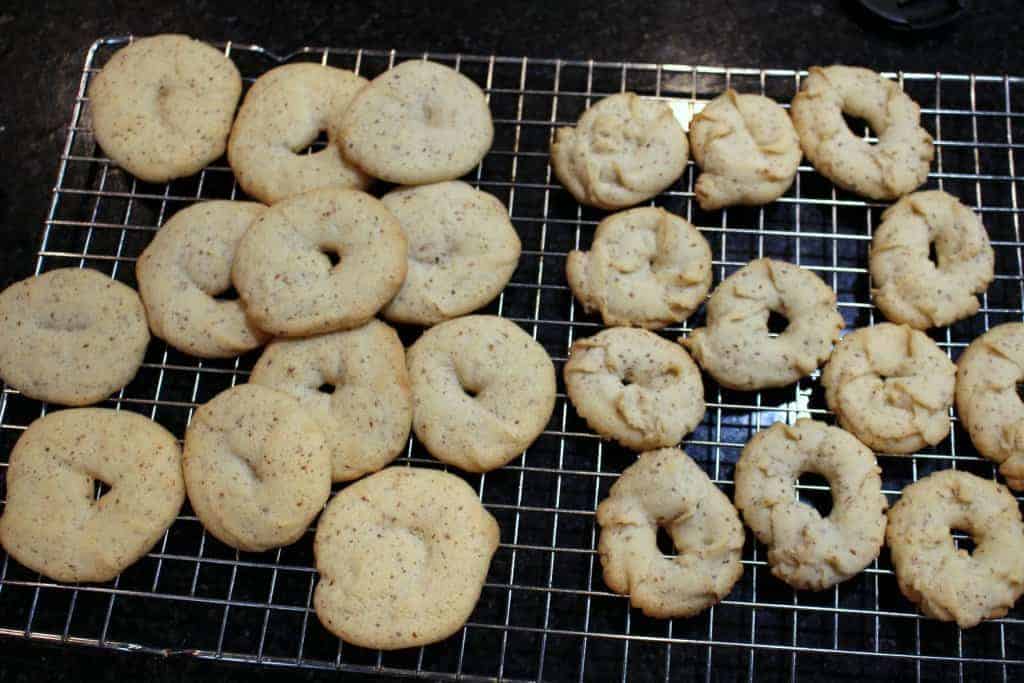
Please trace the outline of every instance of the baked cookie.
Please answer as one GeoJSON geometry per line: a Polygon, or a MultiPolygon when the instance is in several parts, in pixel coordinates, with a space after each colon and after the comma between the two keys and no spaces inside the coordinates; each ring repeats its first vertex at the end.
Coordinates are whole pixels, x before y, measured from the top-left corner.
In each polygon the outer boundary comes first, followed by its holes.
{"type": "Polygon", "coordinates": [[[261,346],[269,337],[249,321],[240,300],[219,300],[215,297],[231,288],[231,269],[239,241],[252,223],[266,208],[258,203],[230,201],[208,201],[192,205],[178,212],[160,228],[137,262],[136,275],[140,292],[152,333],[178,350],[203,358],[232,357],[261,346]]]}
{"type": "Polygon", "coordinates": [[[656,329],[681,321],[693,313],[703,301],[711,285],[711,252],[707,241],[693,225],[683,218],[659,208],[645,207],[617,213],[607,217],[597,226],[590,251],[572,250],[566,260],[567,278],[573,293],[587,312],[599,311],[606,326],[633,326],[656,329]]]}
{"type": "Polygon", "coordinates": [[[769,203],[781,197],[793,183],[802,155],[797,135],[787,112],[773,100],[760,95],[738,93],[731,88],[710,102],[693,119],[690,126],[689,139],[694,160],[702,169],[694,188],[696,198],[701,208],[707,211],[734,205],[760,205],[769,203]]]}
{"type": "Polygon", "coordinates": [[[1016,491],[1024,491],[1024,406],[1016,388],[1024,381],[1024,323],[1007,323],[993,328],[973,341],[959,358],[956,380],[956,404],[959,417],[979,453],[1000,465],[999,470],[1009,486],[1016,491]]]}
{"type": "Polygon", "coordinates": [[[612,328],[575,342],[563,370],[567,394],[576,410],[599,435],[617,441],[625,447],[640,451],[675,445],[700,422],[706,412],[700,370],[681,346],[646,330],[627,328],[612,328]]]}
{"type": "Polygon", "coordinates": [[[643,453],[612,485],[609,495],[597,508],[596,518],[601,530],[598,550],[605,583],[616,593],[629,595],[631,604],[650,617],[668,618],[693,616],[716,604],[729,593],[743,573],[741,557],[745,536],[737,511],[699,466],[677,447],[643,453]],[[658,527],[664,528],[672,538],[677,554],[671,558],[663,556],[657,545],[658,527]]]}
{"type": "Polygon", "coordinates": [[[138,39],[115,53],[89,87],[89,99],[93,130],[97,143],[112,160],[140,180],[157,183],[195,174],[223,154],[242,87],[241,77],[233,62],[220,51],[205,43],[183,35],[167,34],[138,39]]]}
{"type": "Polygon", "coordinates": [[[260,328],[274,335],[301,336],[360,326],[366,322],[398,292],[406,274],[407,243],[399,223],[379,200],[363,192],[339,188],[326,188],[291,197],[267,209],[251,226],[239,243],[232,271],[232,279],[250,318],[260,328]],[[329,254],[337,255],[339,262],[333,266],[329,254]]]}
{"type": "Polygon", "coordinates": [[[0,293],[0,379],[30,398],[67,405],[79,406],[99,402],[130,382],[141,366],[150,337],[142,301],[133,289],[93,269],[65,268],[47,272],[15,283],[0,293]]]}
{"type": "Polygon", "coordinates": [[[252,370],[249,382],[279,390],[296,398],[305,411],[317,420],[327,440],[332,456],[332,480],[347,481],[380,469],[393,460],[406,445],[412,422],[412,401],[404,349],[396,332],[384,323],[372,320],[362,327],[304,339],[275,341],[268,346],[252,370]]]}
{"type": "Polygon", "coordinates": [[[559,180],[580,203],[611,210],[632,206],[652,198],[673,184],[682,174],[688,159],[688,145],[686,135],[667,104],[658,100],[645,99],[631,92],[624,92],[601,99],[583,113],[574,128],[562,128],[557,130],[551,145],[551,165],[559,180]]]}
{"type": "Polygon", "coordinates": [[[32,422],[11,451],[6,476],[6,507],[0,521],[0,542],[13,559],[49,578],[61,582],[105,582],[114,578],[153,547],[174,520],[185,498],[180,449],[173,435],[153,421],[135,413],[95,408],[56,411],[32,422]],[[99,497],[95,496],[96,481],[110,487],[99,497]]]}
{"type": "Polygon", "coordinates": [[[888,504],[881,490],[881,471],[871,450],[845,431],[808,419],[800,419],[793,426],[776,422],[770,428],[757,432],[745,446],[735,469],[735,502],[747,525],[767,547],[767,558],[773,575],[798,589],[823,590],[848,579],[860,572],[878,556],[884,540],[888,504]],[[829,481],[833,503],[832,511],[824,519],[816,509],[795,498],[794,489],[800,475],[808,472],[820,474],[829,481]]]}
{"type": "Polygon", "coordinates": [[[329,497],[331,481],[331,454],[324,435],[313,416],[290,396],[263,386],[247,384],[225,390],[195,411],[185,436],[183,470],[189,501],[205,529],[225,544],[243,551],[258,552],[291,544],[301,537],[329,497]]]}
{"type": "Polygon", "coordinates": [[[834,349],[821,375],[828,407],[836,414],[839,424],[873,450],[887,453],[910,454],[941,441],[948,435],[950,428],[949,410],[953,403],[956,366],[928,335],[904,325],[884,323],[855,330],[843,338],[834,349]]]}
{"type": "Polygon", "coordinates": [[[372,182],[363,172],[343,159],[338,148],[342,138],[338,126],[341,116],[357,93],[367,84],[366,80],[349,71],[315,63],[306,62],[283,65],[270,70],[256,80],[246,94],[232,128],[227,150],[228,161],[239,184],[246,193],[264,203],[271,204],[293,195],[328,186],[364,189],[372,182]],[[311,154],[301,153],[324,131],[328,133],[329,145],[311,154]]]}
{"type": "Polygon", "coordinates": [[[954,197],[942,191],[923,191],[906,196],[883,213],[881,223],[873,235],[869,259],[870,272],[874,282],[872,294],[875,303],[888,319],[920,329],[947,325],[976,313],[979,307],[978,294],[985,291],[994,278],[994,253],[984,226],[978,216],[954,197]],[[929,257],[930,245],[934,245],[937,263],[929,257]]]}
{"type": "Polygon", "coordinates": [[[811,271],[783,261],[763,258],[751,262],[719,284],[707,303],[707,327],[695,329],[688,338],[681,340],[701,367],[723,386],[744,391],[786,386],[811,373],[828,358],[844,324],[836,306],[836,293],[811,271]],[[773,311],[787,318],[789,324],[784,331],[773,337],[768,330],[768,319],[773,311]]]}
{"type": "Polygon", "coordinates": [[[491,194],[476,190],[462,181],[450,181],[425,186],[398,188],[382,197],[382,202],[399,221],[408,242],[408,263],[406,279],[398,293],[382,310],[383,317],[394,322],[430,325],[472,312],[493,300],[507,284],[518,264],[521,244],[506,207],[491,194]]]}
{"type": "Polygon", "coordinates": [[[413,395],[413,431],[429,452],[439,460],[469,472],[486,472],[502,466],[522,453],[544,430],[553,412],[556,392],[555,370],[552,361],[543,347],[513,322],[493,316],[478,315],[457,318],[428,329],[408,350],[407,360],[413,395]]]}
{"type": "Polygon", "coordinates": [[[886,536],[895,573],[901,590],[908,599],[918,604],[925,615],[943,621],[955,621],[961,629],[972,628],[984,620],[1005,616],[1024,591],[1024,524],[1017,501],[1004,486],[963,471],[943,470],[932,474],[904,488],[901,496],[890,511],[886,536]],[[968,533],[975,544],[973,552],[956,548],[951,532],[955,529],[968,533]]]}
{"type": "Polygon", "coordinates": [[[790,111],[803,151],[818,171],[840,187],[876,200],[894,199],[913,191],[925,181],[934,155],[933,139],[920,124],[920,108],[897,84],[868,69],[839,65],[826,67],[811,67],[800,91],[793,100],[790,111]],[[877,144],[872,144],[851,132],[844,119],[844,114],[865,120],[877,136],[877,144]]]}
{"type": "Polygon", "coordinates": [[[339,127],[342,153],[349,161],[371,175],[393,183],[412,185],[431,183],[458,178],[477,166],[491,147],[494,132],[491,114],[484,94],[473,81],[451,68],[429,61],[418,60],[401,63],[377,77],[357,95],[342,117],[339,127]]]}
{"type": "Polygon", "coordinates": [[[426,645],[445,639],[463,627],[479,599],[491,561],[499,543],[499,528],[493,516],[483,508],[474,490],[456,476],[436,470],[390,467],[353,484],[334,496],[318,522],[314,547],[316,566],[321,576],[312,603],[323,626],[345,641],[366,648],[389,650],[426,645]]]}

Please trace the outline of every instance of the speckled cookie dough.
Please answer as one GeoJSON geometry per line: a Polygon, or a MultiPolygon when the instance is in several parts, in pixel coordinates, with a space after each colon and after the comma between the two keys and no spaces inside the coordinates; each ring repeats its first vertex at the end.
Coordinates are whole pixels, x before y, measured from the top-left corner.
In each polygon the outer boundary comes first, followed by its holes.
{"type": "Polygon", "coordinates": [[[470,472],[485,472],[501,467],[522,453],[544,430],[553,412],[556,392],[556,381],[553,363],[543,347],[513,322],[493,316],[475,315],[447,321],[427,330],[408,350],[407,359],[413,395],[413,427],[415,434],[433,456],[444,462],[470,472]]]}
{"type": "Polygon", "coordinates": [[[887,501],[881,490],[881,471],[871,450],[847,432],[810,419],[800,419],[793,426],[777,422],[767,429],[757,432],[745,446],[735,469],[735,502],[745,521],[760,541],[768,547],[767,558],[773,575],[798,589],[823,590],[848,579],[860,572],[877,557],[883,544],[886,526],[887,501]],[[833,501],[832,511],[824,519],[815,508],[798,500],[793,490],[800,475],[809,472],[820,474],[828,480],[833,501]]]}
{"type": "Polygon", "coordinates": [[[707,327],[695,329],[688,338],[680,340],[689,350],[699,365],[723,386],[738,390],[750,390],[786,386],[809,374],[827,359],[844,323],[836,307],[836,294],[819,277],[810,271],[786,262],[764,258],[753,261],[724,280],[712,294],[707,307],[707,327]],[[772,338],[768,328],[769,315],[773,311],[786,317],[789,324],[782,333],[772,338]]]}
{"type": "Polygon", "coordinates": [[[743,573],[741,557],[745,536],[737,511],[701,468],[677,447],[643,453],[613,484],[608,496],[597,508],[597,521],[601,528],[598,550],[605,582],[615,593],[628,594],[632,605],[648,616],[659,618],[690,617],[707,609],[727,596],[743,573]],[[657,545],[658,527],[664,528],[672,538],[677,554],[671,558],[663,556],[657,545]]]}
{"type": "Polygon", "coordinates": [[[394,322],[430,325],[472,312],[493,300],[507,284],[518,264],[521,244],[506,207],[491,194],[476,190],[462,181],[451,181],[423,186],[400,188],[385,195],[381,200],[398,220],[408,241],[408,267],[405,281],[399,292],[382,311],[383,317],[394,322]]]}
{"type": "Polygon", "coordinates": [[[943,621],[955,621],[961,629],[972,628],[984,620],[1005,616],[1024,591],[1024,524],[1017,501],[1004,486],[963,471],[942,470],[904,488],[900,499],[889,512],[887,539],[893,566],[901,590],[908,599],[918,604],[925,615],[943,621]],[[954,529],[969,533],[975,545],[973,552],[957,549],[951,533],[954,529]]]}
{"type": "Polygon", "coordinates": [[[444,640],[463,627],[479,599],[501,533],[495,518],[483,508],[476,493],[459,477],[436,470],[391,467],[355,483],[337,494],[327,507],[318,523],[314,548],[317,569],[321,576],[314,593],[314,608],[323,626],[345,641],[365,648],[389,650],[420,646],[444,640]]]}
{"type": "Polygon", "coordinates": [[[340,122],[341,150],[346,159],[374,177],[398,184],[415,185],[455,179],[469,172],[481,161],[491,146],[494,132],[492,118],[484,93],[473,81],[451,68],[434,62],[417,60],[404,62],[378,76],[356,96],[340,122]]]}
{"type": "Polygon", "coordinates": [[[258,203],[229,201],[209,201],[192,205],[178,212],[160,228],[136,264],[136,277],[152,333],[185,353],[204,358],[232,357],[258,347],[267,340],[267,335],[250,323],[240,300],[219,300],[215,297],[231,288],[231,269],[237,247],[244,233],[266,207],[258,203]]]}
{"type": "Polygon", "coordinates": [[[644,329],[612,328],[574,343],[563,371],[567,393],[576,410],[599,435],[616,440],[625,447],[640,451],[675,445],[700,422],[706,412],[700,370],[681,346],[644,329]]]}
{"type": "Polygon", "coordinates": [[[0,521],[0,542],[13,559],[51,579],[64,582],[105,582],[114,578],[153,547],[175,519],[185,498],[180,449],[173,435],[158,424],[136,413],[95,408],[56,411],[34,421],[15,443],[6,472],[6,507],[0,521]],[[94,494],[97,480],[110,487],[100,498],[94,494]]]}
{"type": "Polygon", "coordinates": [[[1024,492],[1024,405],[1016,389],[1024,380],[1024,323],[1007,323],[993,328],[973,341],[959,358],[956,382],[956,400],[957,412],[975,447],[981,454],[1000,465],[999,470],[1011,489],[1024,492]]]}
{"type": "Polygon", "coordinates": [[[688,145],[686,136],[667,104],[656,100],[645,99],[631,92],[623,92],[600,100],[584,112],[574,128],[562,128],[557,131],[551,145],[551,164],[559,180],[580,203],[611,210],[632,206],[652,198],[670,186],[681,176],[688,159],[688,145]]]}
{"type": "Polygon", "coordinates": [[[297,399],[307,413],[318,420],[332,453],[332,480],[347,481],[380,469],[393,460],[406,446],[412,419],[412,401],[404,349],[396,332],[384,323],[372,320],[360,328],[296,340],[278,340],[269,345],[253,368],[249,381],[285,392],[297,399]],[[329,391],[320,390],[327,383],[329,391]]]}
{"type": "Polygon", "coordinates": [[[978,216],[954,197],[942,191],[922,191],[905,197],[884,212],[881,223],[873,235],[869,263],[874,286],[872,294],[875,303],[888,319],[920,329],[947,325],[976,313],[980,305],[976,295],[985,291],[994,278],[994,254],[985,228],[978,216]],[[930,245],[934,245],[937,263],[932,261],[929,255],[930,245]]]}
{"type": "Polygon", "coordinates": [[[615,213],[598,224],[590,251],[573,250],[568,254],[566,265],[567,279],[574,294],[587,312],[599,311],[607,326],[633,326],[656,329],[681,321],[693,313],[703,301],[711,285],[711,252],[707,241],[693,225],[681,217],[658,208],[646,207],[615,213]]]}
{"type": "Polygon", "coordinates": [[[220,51],[205,43],[183,35],[167,34],[138,39],[114,54],[91,84],[89,98],[93,129],[97,143],[112,160],[140,180],[157,183],[194,174],[223,154],[242,87],[241,77],[233,62],[220,51]]]}
{"type": "Polygon", "coordinates": [[[314,417],[294,399],[283,393],[260,385],[246,384],[233,387],[219,394],[195,411],[185,437],[183,468],[189,502],[207,531],[225,544],[243,551],[259,552],[291,544],[301,537],[329,497],[331,481],[331,455],[325,437],[314,417]]]}
{"type": "Polygon", "coordinates": [[[399,223],[380,201],[363,192],[340,188],[326,188],[298,195],[273,205],[256,220],[240,241],[232,272],[232,279],[250,318],[260,328],[275,335],[302,336],[360,326],[371,318],[399,291],[406,274],[407,243],[399,223]],[[338,256],[338,263],[333,265],[328,253],[338,256]]]}
{"type": "Polygon", "coordinates": [[[707,211],[734,205],[759,205],[769,203],[781,197],[793,183],[802,155],[797,135],[787,112],[773,100],[760,95],[744,94],[730,89],[710,102],[692,119],[689,136],[693,157],[702,170],[694,187],[695,195],[701,208],[707,211]]]}
{"type": "Polygon", "coordinates": [[[92,269],[62,268],[17,282],[0,293],[0,375],[5,383],[31,398],[66,405],[79,406],[99,402],[130,382],[141,366],[150,337],[142,301],[133,289],[92,269]]]}
{"type": "Polygon", "coordinates": [[[293,195],[320,188],[332,186],[365,189],[372,181],[363,172],[343,159],[339,149],[342,139],[338,125],[351,100],[368,82],[352,72],[315,63],[295,63],[277,67],[258,78],[247,92],[232,128],[227,150],[228,160],[239,184],[246,193],[264,203],[271,204],[293,195]],[[325,130],[329,136],[327,146],[311,154],[302,153],[325,130]]]}
{"type": "Polygon", "coordinates": [[[821,381],[829,408],[835,412],[840,425],[873,450],[888,453],[909,454],[942,441],[950,431],[949,411],[953,403],[956,366],[930,337],[905,325],[883,324],[858,329],[845,336],[836,347],[822,373],[821,381]]]}

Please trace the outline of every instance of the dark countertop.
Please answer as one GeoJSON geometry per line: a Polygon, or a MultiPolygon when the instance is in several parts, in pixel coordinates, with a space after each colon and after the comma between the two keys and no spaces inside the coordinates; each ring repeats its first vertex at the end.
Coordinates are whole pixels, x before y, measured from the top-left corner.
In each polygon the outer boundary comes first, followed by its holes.
{"type": "MultiPolygon", "coordinates": [[[[474,53],[768,67],[796,67],[819,63],[843,62],[888,70],[1024,73],[1019,44],[1024,18],[1019,0],[976,0],[962,21],[927,35],[908,35],[886,30],[851,9],[852,2],[794,0],[725,0],[577,2],[511,3],[455,3],[423,10],[420,3],[322,3],[294,0],[287,3],[252,0],[245,15],[220,11],[221,3],[151,0],[140,10],[135,3],[88,0],[55,2],[10,0],[0,8],[0,182],[0,228],[6,233],[0,261],[0,287],[29,274],[46,212],[85,51],[96,37],[131,33],[184,32],[212,41],[231,40],[256,43],[284,52],[306,44],[474,53]]],[[[219,680],[259,680],[276,674],[189,660],[105,655],[96,660],[91,652],[60,650],[0,639],[0,681],[61,680],[76,678],[182,680],[216,675],[219,680]]],[[[303,674],[303,680],[327,678],[317,674],[303,674]]]]}

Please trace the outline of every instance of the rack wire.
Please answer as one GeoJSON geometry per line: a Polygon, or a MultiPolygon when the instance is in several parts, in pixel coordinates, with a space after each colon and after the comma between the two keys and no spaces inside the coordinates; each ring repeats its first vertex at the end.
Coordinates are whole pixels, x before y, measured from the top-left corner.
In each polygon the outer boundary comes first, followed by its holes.
{"type": "MultiPolygon", "coordinates": [[[[502,540],[477,607],[463,630],[441,644],[386,654],[343,644],[321,627],[313,611],[312,531],[292,547],[261,554],[237,553],[206,534],[188,506],[151,553],[109,584],[60,585],[31,572],[0,551],[0,637],[280,666],[444,678],[530,680],[608,680],[613,678],[794,679],[819,675],[928,679],[1012,679],[1024,669],[1024,610],[965,631],[924,618],[899,592],[886,552],[861,575],[821,593],[795,592],[768,572],[763,548],[747,536],[743,577],[725,601],[695,618],[665,621],[646,618],[603,585],[593,510],[634,455],[595,437],[573,411],[560,385],[555,414],[543,435],[522,457],[494,473],[464,476],[500,523],[502,540]]],[[[514,319],[546,347],[560,370],[572,341],[601,327],[574,302],[563,275],[566,252],[588,246],[601,213],[578,205],[551,176],[547,149],[555,127],[570,124],[597,98],[627,89],[667,101],[683,123],[727,86],[790,102],[805,71],[541,59],[307,47],[281,57],[257,46],[227,43],[223,50],[237,63],[247,82],[282,61],[319,61],[372,77],[402,59],[428,58],[453,66],[485,88],[495,120],[495,146],[469,180],[505,201],[523,243],[522,259],[509,287],[486,311],[514,319]]],[[[1017,168],[1024,145],[1024,79],[1012,76],[894,72],[892,76],[922,105],[923,120],[936,139],[937,158],[927,184],[955,194],[982,215],[996,252],[996,278],[973,318],[932,333],[952,358],[991,325],[1023,319],[1024,281],[1017,168]]],[[[95,267],[134,287],[134,262],[157,228],[173,213],[197,200],[241,196],[223,159],[194,177],[156,186],[138,182],[104,157],[91,134],[88,85],[126,36],[99,40],[88,50],[36,263],[36,273],[64,266],[95,267]]],[[[848,329],[882,320],[870,303],[867,251],[882,205],[845,194],[803,164],[791,191],[770,206],[703,213],[692,200],[696,170],[691,162],[681,180],[653,202],[694,221],[712,245],[716,282],[757,256],[779,257],[813,270],[836,290],[848,329]]],[[[831,421],[815,376],[786,389],[748,393],[728,391],[706,378],[707,415],[682,446],[729,496],[738,452],[757,429],[809,415],[831,421]]],[[[245,380],[258,352],[228,361],[198,361],[154,340],[137,379],[103,404],[148,415],[182,437],[193,409],[227,387],[245,380]]],[[[937,469],[956,467],[994,478],[994,467],[978,455],[951,413],[951,437],[913,457],[880,455],[886,493],[892,502],[906,484],[937,469]]],[[[0,470],[20,432],[49,408],[5,387],[0,402],[0,470]]],[[[413,438],[398,464],[441,468],[413,438]]],[[[827,496],[827,486],[805,483],[797,488],[809,503],[827,496]]],[[[701,311],[685,324],[664,331],[672,339],[703,321],[701,311]]],[[[407,344],[417,332],[402,329],[407,344]]]]}

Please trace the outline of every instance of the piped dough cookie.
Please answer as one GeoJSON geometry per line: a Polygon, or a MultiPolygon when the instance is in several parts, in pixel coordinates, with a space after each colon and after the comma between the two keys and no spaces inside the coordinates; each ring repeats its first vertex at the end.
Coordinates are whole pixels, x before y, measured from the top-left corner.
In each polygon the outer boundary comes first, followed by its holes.
{"type": "Polygon", "coordinates": [[[297,399],[305,411],[316,419],[326,437],[332,456],[332,480],[347,481],[382,468],[394,459],[406,445],[412,422],[412,401],[404,349],[396,332],[384,323],[372,320],[362,327],[303,339],[275,341],[268,346],[252,370],[249,382],[279,390],[297,399]]]}
{"type": "Polygon", "coordinates": [[[194,174],[223,155],[242,86],[241,77],[233,62],[220,51],[205,43],[183,35],[167,34],[138,39],[114,54],[91,84],[89,94],[93,130],[97,143],[112,160],[140,180],[157,183],[194,174]]]}
{"type": "Polygon", "coordinates": [[[832,353],[821,377],[828,406],[836,415],[840,425],[873,450],[888,453],[909,454],[942,441],[950,431],[949,411],[953,403],[956,366],[930,337],[905,325],[883,324],[858,329],[843,337],[832,353]]]}
{"type": "Polygon", "coordinates": [[[568,254],[566,265],[567,279],[574,294],[587,312],[598,311],[607,326],[633,326],[656,329],[681,321],[693,313],[703,301],[711,285],[711,250],[706,240],[694,226],[683,218],[659,208],[646,207],[620,212],[607,217],[597,226],[590,251],[573,250],[568,254]]]}
{"type": "Polygon", "coordinates": [[[631,92],[623,92],[602,99],[585,111],[574,128],[562,128],[557,131],[551,145],[551,164],[559,180],[580,203],[611,210],[632,206],[652,198],[670,186],[681,176],[688,159],[687,138],[668,105],[657,100],[645,99],[631,92]]]}
{"type": "Polygon", "coordinates": [[[502,466],[522,453],[543,431],[554,410],[556,391],[555,367],[544,348],[512,321],[492,316],[475,315],[453,319],[428,329],[408,350],[407,359],[413,395],[413,427],[415,434],[435,458],[469,472],[486,472],[502,466]]]}
{"type": "Polygon", "coordinates": [[[869,264],[874,286],[872,294],[875,303],[888,319],[920,329],[947,325],[976,313],[980,305],[976,295],[985,291],[994,278],[994,254],[985,228],[978,216],[954,197],[942,191],[923,191],[906,196],[882,213],[882,221],[872,237],[869,264]],[[930,259],[930,245],[934,245],[937,263],[930,259]]]}
{"type": "Polygon", "coordinates": [[[173,435],[155,422],[132,412],[93,408],[54,411],[32,422],[14,445],[6,472],[6,507],[0,521],[0,542],[13,559],[49,578],[64,582],[101,582],[111,580],[149,551],[173,522],[185,498],[181,452],[173,435]],[[110,487],[99,498],[94,494],[97,481],[110,487]]]}
{"type": "Polygon", "coordinates": [[[758,205],[770,203],[782,196],[793,183],[802,155],[797,135],[787,112],[773,100],[760,95],[743,94],[730,89],[710,102],[693,119],[690,126],[689,139],[694,160],[702,169],[693,190],[702,210],[713,210],[734,205],[758,205]]]}
{"type": "Polygon", "coordinates": [[[231,288],[231,270],[238,244],[245,232],[266,207],[258,203],[230,201],[208,201],[192,205],[178,212],[160,228],[136,263],[136,276],[150,327],[154,334],[183,352],[203,358],[233,357],[262,345],[269,338],[249,320],[240,300],[220,300],[216,297],[231,288]]]}
{"type": "Polygon", "coordinates": [[[700,422],[706,412],[700,370],[681,346],[646,330],[627,328],[612,328],[574,343],[563,371],[568,395],[573,405],[589,426],[605,438],[612,438],[628,448],[640,451],[675,445],[700,422]]]}
{"type": "Polygon", "coordinates": [[[331,481],[331,456],[325,437],[315,418],[293,398],[281,392],[259,385],[246,384],[229,388],[196,410],[186,432],[183,467],[189,502],[206,530],[226,544],[243,551],[258,552],[291,544],[300,538],[329,497],[331,481]]]}
{"type": "Polygon", "coordinates": [[[0,377],[9,385],[31,398],[67,405],[80,406],[100,401],[130,382],[141,366],[150,337],[142,301],[133,289],[93,269],[62,268],[17,282],[0,293],[0,377]]]}
{"type": "Polygon", "coordinates": [[[996,482],[963,471],[941,470],[904,488],[901,497],[890,510],[886,537],[900,590],[928,616],[943,621],[955,621],[961,629],[972,628],[984,620],[1005,616],[1024,591],[1024,525],[1018,503],[1007,489],[996,482]],[[975,543],[973,552],[956,548],[951,530],[967,532],[975,543]]]}
{"type": "Polygon", "coordinates": [[[240,241],[232,270],[232,279],[251,320],[264,331],[280,336],[301,336],[360,326],[366,322],[398,292],[406,273],[407,243],[397,220],[378,199],[360,191],[340,188],[325,188],[295,196],[271,206],[255,221],[240,241]],[[336,255],[338,262],[333,265],[328,254],[336,255]]]}
{"type": "Polygon", "coordinates": [[[1018,491],[1024,491],[1024,405],[1017,391],[1018,385],[1024,382],[1024,323],[1007,323],[993,328],[973,341],[959,358],[956,382],[956,403],[958,414],[975,447],[982,455],[999,464],[999,471],[1011,488],[1018,491]]]}
{"type": "Polygon", "coordinates": [[[628,594],[632,605],[653,618],[693,617],[727,596],[743,573],[741,557],[745,536],[737,511],[699,466],[677,447],[644,453],[613,483],[608,497],[597,507],[597,521],[601,528],[598,550],[605,582],[615,593],[628,594]],[[658,527],[664,528],[672,538],[677,554],[671,558],[663,556],[657,545],[658,527]]]}
{"type": "Polygon", "coordinates": [[[500,537],[496,520],[481,504],[477,495],[462,479],[444,472],[424,469],[391,467],[353,484],[334,496],[318,523],[314,546],[316,565],[320,578],[313,597],[314,609],[325,628],[347,642],[366,648],[389,650],[426,645],[448,638],[464,625],[478,601],[500,537]]]}
{"type": "Polygon", "coordinates": [[[509,218],[508,209],[493,195],[475,189],[460,180],[428,185],[400,188],[385,194],[381,201],[399,221],[408,242],[408,263],[406,279],[398,293],[383,309],[382,316],[394,322],[430,325],[472,312],[493,300],[507,284],[517,266],[521,249],[519,237],[509,218]]]}
{"type": "Polygon", "coordinates": [[[724,387],[747,391],[788,385],[809,374],[827,359],[844,323],[837,309],[835,292],[811,271],[783,261],[763,258],[751,262],[719,284],[708,302],[706,327],[695,329],[688,338],[680,340],[701,367],[724,387]],[[788,325],[783,332],[774,337],[769,334],[768,321],[772,311],[786,317],[788,325]]]}
{"type": "Polygon", "coordinates": [[[345,158],[372,176],[398,184],[415,185],[455,179],[469,172],[481,161],[491,146],[494,132],[491,114],[484,94],[474,82],[457,71],[435,62],[418,60],[404,62],[381,74],[357,95],[340,120],[341,151],[345,158]]]}
{"type": "Polygon", "coordinates": [[[773,575],[798,589],[822,590],[848,579],[860,572],[878,556],[885,536],[887,501],[881,490],[880,469],[872,451],[847,432],[810,419],[800,419],[793,426],[776,422],[770,428],[757,432],[745,446],[735,469],[735,501],[746,523],[767,548],[767,558],[773,575]],[[818,474],[828,479],[833,502],[832,511],[823,518],[815,508],[796,499],[794,488],[800,475],[809,472],[818,474]]]}
{"type": "Polygon", "coordinates": [[[790,111],[803,151],[818,171],[840,187],[876,200],[894,199],[913,191],[925,181],[934,155],[933,139],[920,124],[920,107],[895,83],[868,69],[839,65],[826,67],[811,67],[800,91],[793,100],[790,111]],[[865,120],[877,136],[877,144],[872,144],[852,132],[844,120],[844,114],[865,120]]]}
{"type": "Polygon", "coordinates": [[[349,71],[309,62],[283,65],[270,70],[256,80],[246,94],[232,128],[227,150],[228,160],[239,184],[246,193],[264,203],[271,204],[287,197],[320,188],[332,186],[365,189],[372,179],[341,157],[340,119],[354,97],[367,84],[366,80],[349,71]],[[329,142],[324,148],[309,154],[302,152],[326,130],[329,142]]]}

